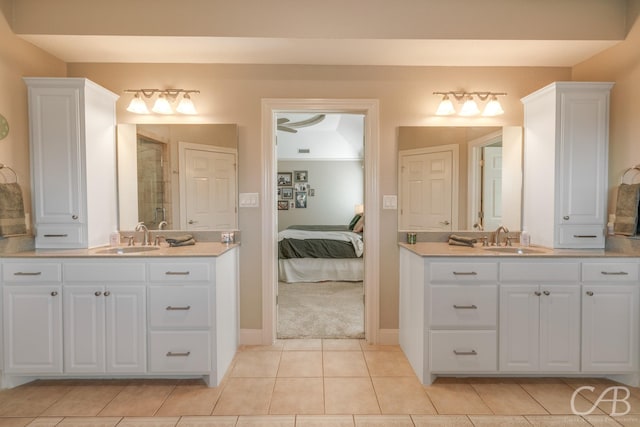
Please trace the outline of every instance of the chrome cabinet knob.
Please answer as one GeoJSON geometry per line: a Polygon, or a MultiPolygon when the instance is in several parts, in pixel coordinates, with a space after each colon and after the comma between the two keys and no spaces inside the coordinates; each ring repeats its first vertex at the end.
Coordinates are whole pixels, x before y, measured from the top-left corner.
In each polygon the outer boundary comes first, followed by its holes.
{"type": "Polygon", "coordinates": [[[105,291],[104,294],[105,298],[106,297],[110,296],[110,292],[109,291],[105,291]]]}
{"type": "Polygon", "coordinates": [[[72,215],[72,219],[75,220],[79,219],[78,218],[78,215],[72,215]]]}
{"type": "Polygon", "coordinates": [[[593,296],[594,294],[595,293],[591,291],[587,291],[586,294],[588,296],[593,296]]]}
{"type": "Polygon", "coordinates": [[[97,297],[99,296],[103,293],[101,291],[97,291],[93,294],[97,297]]]}
{"type": "Polygon", "coordinates": [[[563,217],[564,220],[568,220],[571,218],[567,215],[566,215],[564,216],[563,217]]]}
{"type": "Polygon", "coordinates": [[[50,295],[55,297],[56,295],[57,297],[58,293],[57,291],[52,291],[50,294],[50,295]]]}

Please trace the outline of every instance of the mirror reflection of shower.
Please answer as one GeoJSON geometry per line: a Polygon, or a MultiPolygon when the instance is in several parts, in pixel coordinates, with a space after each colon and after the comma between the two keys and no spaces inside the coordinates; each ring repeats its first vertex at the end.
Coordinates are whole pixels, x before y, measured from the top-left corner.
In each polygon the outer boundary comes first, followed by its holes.
{"type": "Polygon", "coordinates": [[[169,216],[170,208],[170,188],[167,184],[169,171],[167,155],[167,144],[157,141],[145,136],[137,135],[137,142],[138,199],[138,219],[150,228],[156,229],[163,220],[170,224],[167,228],[172,228],[169,216]]]}

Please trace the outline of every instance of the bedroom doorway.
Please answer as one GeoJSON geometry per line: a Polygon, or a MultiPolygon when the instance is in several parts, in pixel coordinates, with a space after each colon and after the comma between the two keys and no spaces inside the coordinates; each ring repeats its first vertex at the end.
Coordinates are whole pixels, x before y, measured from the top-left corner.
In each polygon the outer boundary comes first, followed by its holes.
{"type": "Polygon", "coordinates": [[[277,191],[278,258],[277,262],[278,280],[276,292],[277,339],[338,338],[364,339],[364,256],[362,236],[364,220],[364,114],[357,113],[289,111],[276,113],[277,191]]]}
{"type": "Polygon", "coordinates": [[[380,197],[377,180],[379,142],[378,137],[379,101],[371,99],[263,99],[262,104],[262,134],[264,185],[265,193],[263,198],[262,213],[263,226],[262,265],[263,280],[262,293],[262,343],[267,344],[273,343],[276,338],[276,297],[278,273],[277,264],[277,200],[277,165],[275,140],[278,112],[352,113],[364,115],[364,210],[367,214],[367,225],[364,230],[364,250],[370,262],[364,262],[364,286],[365,292],[364,319],[365,339],[370,343],[377,343],[379,331],[379,286],[378,267],[374,261],[379,257],[379,247],[376,237],[379,221],[377,201],[380,197]]]}

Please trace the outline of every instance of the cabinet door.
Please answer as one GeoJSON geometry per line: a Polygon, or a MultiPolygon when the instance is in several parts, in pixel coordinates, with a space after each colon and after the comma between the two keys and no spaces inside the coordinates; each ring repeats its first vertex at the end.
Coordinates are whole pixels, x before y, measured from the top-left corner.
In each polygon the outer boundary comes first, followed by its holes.
{"type": "Polygon", "coordinates": [[[637,370],[638,362],[638,287],[634,285],[621,286],[615,285],[591,285],[583,287],[582,306],[583,310],[582,329],[582,370],[589,372],[627,372],[637,370]]]}
{"type": "Polygon", "coordinates": [[[502,285],[500,289],[500,320],[499,337],[500,356],[499,370],[504,371],[522,372],[531,371],[537,371],[539,366],[539,314],[540,294],[538,285],[502,285]]]}
{"type": "Polygon", "coordinates": [[[120,286],[108,285],[104,293],[106,305],[106,371],[112,373],[141,373],[146,371],[146,329],[145,286],[124,285],[120,286]]]}
{"type": "Polygon", "coordinates": [[[12,286],[5,285],[3,289],[4,350],[4,372],[9,373],[62,373],[62,291],[60,285],[52,285],[32,286],[28,285],[12,286]]]}
{"type": "Polygon", "coordinates": [[[606,173],[607,167],[608,107],[607,92],[586,90],[561,92],[560,132],[559,173],[559,224],[576,225],[594,224],[603,226],[605,223],[607,178],[606,173]]]}
{"type": "Polygon", "coordinates": [[[64,362],[65,372],[74,373],[105,373],[105,299],[102,286],[81,286],[64,286],[64,362]]]}
{"type": "Polygon", "coordinates": [[[540,289],[542,294],[540,298],[540,371],[558,371],[565,372],[578,371],[580,367],[580,287],[576,285],[565,286],[553,285],[542,285],[540,289]]]}

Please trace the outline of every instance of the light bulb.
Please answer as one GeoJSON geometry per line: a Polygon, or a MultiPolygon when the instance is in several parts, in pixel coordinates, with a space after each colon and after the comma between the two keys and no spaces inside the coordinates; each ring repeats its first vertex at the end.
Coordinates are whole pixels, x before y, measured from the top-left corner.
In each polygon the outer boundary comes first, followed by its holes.
{"type": "Polygon", "coordinates": [[[504,111],[501,106],[501,105],[494,94],[491,99],[487,104],[482,114],[484,116],[495,116],[499,115],[504,114],[504,111]]]}
{"type": "Polygon", "coordinates": [[[465,101],[461,110],[459,114],[461,116],[473,116],[479,114],[480,112],[476,102],[474,101],[472,96],[469,96],[466,101],[465,101]]]}
{"type": "Polygon", "coordinates": [[[160,94],[154,105],[152,109],[153,112],[160,114],[173,114],[173,111],[169,102],[165,94],[163,93],[161,94],[160,94]]]}
{"type": "Polygon", "coordinates": [[[144,100],[140,96],[138,92],[136,92],[129,105],[127,108],[127,111],[138,114],[150,114],[147,106],[144,100]]]}
{"type": "Polygon", "coordinates": [[[197,114],[197,111],[188,93],[185,93],[183,98],[180,100],[179,104],[176,109],[177,112],[182,114],[186,114],[193,115],[197,114]]]}
{"type": "Polygon", "coordinates": [[[439,105],[436,112],[436,115],[450,115],[455,114],[455,109],[451,100],[450,100],[448,95],[445,95],[439,105]]]}

